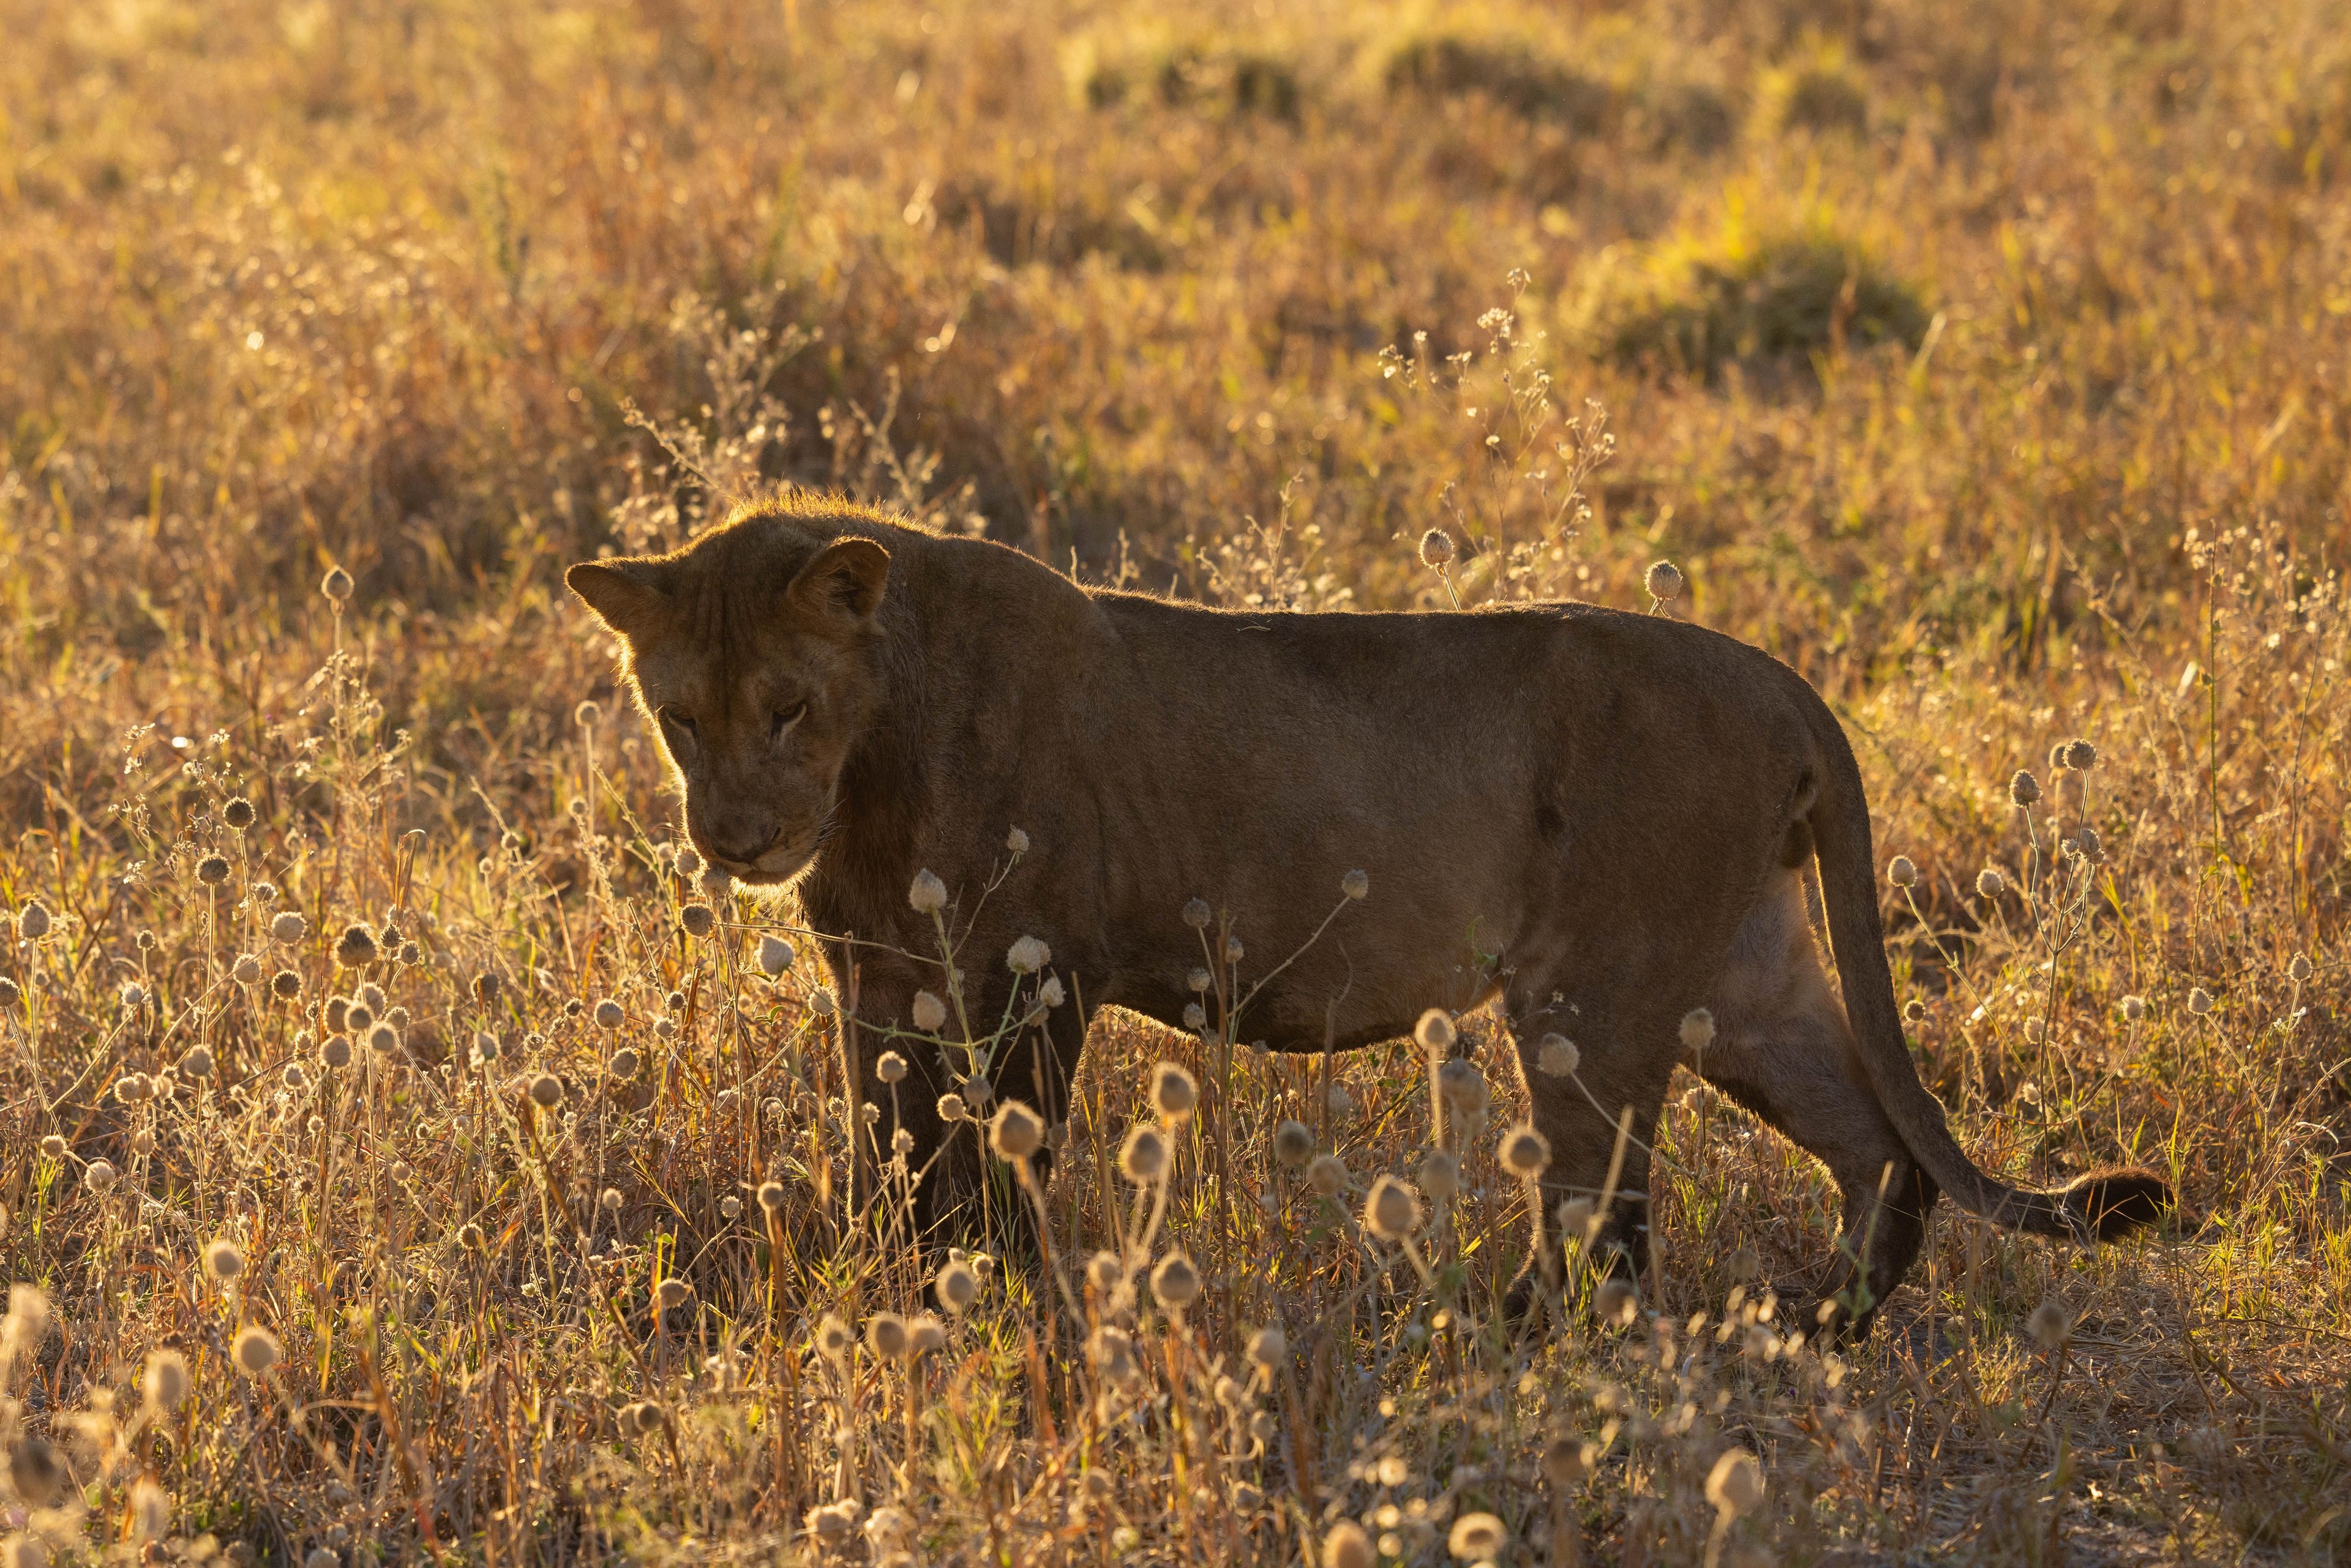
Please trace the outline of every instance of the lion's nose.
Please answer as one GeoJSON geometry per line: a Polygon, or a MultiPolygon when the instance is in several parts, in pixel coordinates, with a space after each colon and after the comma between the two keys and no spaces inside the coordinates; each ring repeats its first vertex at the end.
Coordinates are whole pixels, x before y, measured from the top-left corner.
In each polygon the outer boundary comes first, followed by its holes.
{"type": "Polygon", "coordinates": [[[771,831],[764,831],[737,830],[725,835],[712,834],[710,847],[716,858],[726,862],[747,865],[754,863],[775,841],[776,834],[771,831]]]}

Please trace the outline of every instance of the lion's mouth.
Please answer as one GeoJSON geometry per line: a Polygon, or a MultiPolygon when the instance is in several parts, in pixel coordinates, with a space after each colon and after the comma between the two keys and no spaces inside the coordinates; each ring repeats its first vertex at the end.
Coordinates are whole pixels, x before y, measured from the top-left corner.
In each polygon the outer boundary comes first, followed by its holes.
{"type": "Polygon", "coordinates": [[[798,841],[777,845],[764,852],[749,864],[725,868],[740,882],[752,886],[778,886],[789,883],[803,873],[813,861],[820,841],[820,835],[812,834],[798,841]]]}

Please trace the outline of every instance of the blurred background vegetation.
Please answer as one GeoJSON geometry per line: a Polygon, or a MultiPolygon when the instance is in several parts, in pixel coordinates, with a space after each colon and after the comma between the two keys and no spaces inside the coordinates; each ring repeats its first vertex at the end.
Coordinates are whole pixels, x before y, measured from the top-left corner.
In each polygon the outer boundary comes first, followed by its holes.
{"type": "Polygon", "coordinates": [[[2163,0],[1670,0],[1617,5],[1016,5],[117,3],[69,8],[7,0],[0,68],[0,534],[13,612],[0,679],[45,699],[12,715],[0,757],[13,802],[110,707],[101,674],[194,643],[220,674],[268,653],[333,558],[413,650],[392,702],[430,744],[473,711],[550,716],[584,676],[577,620],[554,608],[555,569],[602,545],[675,542],[701,508],[624,408],[732,441],[734,474],[923,496],[940,516],[1096,576],[1196,587],[1210,539],[1286,519],[1309,601],[1426,602],[1399,538],[1450,522],[1495,572],[1544,522],[1525,476],[1558,464],[1505,392],[1482,315],[1500,307],[1565,411],[1597,397],[1624,440],[1558,585],[1622,598],[1654,554],[1690,567],[1698,612],[1839,685],[1966,643],[2020,671],[2064,662],[2097,603],[2126,623],[2182,616],[2195,594],[2184,533],[2274,519],[2305,549],[2342,536],[2351,287],[2351,30],[2324,0],[2222,7],[2163,0]],[[1378,353],[1425,358],[1475,352],[1464,386],[1430,397],[1380,376],[1378,353]],[[546,674],[455,654],[480,639],[548,653],[546,674]]]}

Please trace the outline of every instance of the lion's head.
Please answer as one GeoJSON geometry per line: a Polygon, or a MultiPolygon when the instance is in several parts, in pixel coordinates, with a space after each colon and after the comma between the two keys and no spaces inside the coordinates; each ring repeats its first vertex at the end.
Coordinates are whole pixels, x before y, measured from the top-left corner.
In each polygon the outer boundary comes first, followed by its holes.
{"type": "Polygon", "coordinates": [[[742,517],[670,555],[585,562],[569,568],[566,582],[619,637],[626,651],[626,680],[664,742],[679,781],[690,838],[705,860],[752,885],[779,885],[808,867],[830,831],[842,768],[881,700],[878,614],[887,582],[890,554],[872,538],[837,532],[822,517],[759,514],[742,517]]]}

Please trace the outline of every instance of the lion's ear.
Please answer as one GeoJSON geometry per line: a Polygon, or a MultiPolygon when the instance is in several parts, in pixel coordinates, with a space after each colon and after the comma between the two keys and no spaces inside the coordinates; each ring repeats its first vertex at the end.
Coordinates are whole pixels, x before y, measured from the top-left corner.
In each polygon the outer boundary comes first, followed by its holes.
{"type": "Polygon", "coordinates": [[[888,550],[872,539],[847,535],[827,545],[795,575],[786,592],[789,602],[803,612],[847,630],[860,629],[873,618],[884,592],[890,559],[888,550]]]}
{"type": "Polygon", "coordinates": [[[613,632],[633,642],[655,630],[669,611],[669,601],[658,563],[646,559],[623,558],[575,564],[567,570],[565,582],[613,632]]]}

